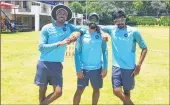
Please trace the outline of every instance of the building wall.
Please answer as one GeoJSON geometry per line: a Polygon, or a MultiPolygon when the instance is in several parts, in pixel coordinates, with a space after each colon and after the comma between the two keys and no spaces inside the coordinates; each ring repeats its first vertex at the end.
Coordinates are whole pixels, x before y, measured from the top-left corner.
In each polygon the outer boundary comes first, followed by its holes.
{"type": "Polygon", "coordinates": [[[45,25],[51,23],[52,23],[52,21],[51,16],[45,16],[41,15],[40,18],[40,29],[45,25]]]}
{"type": "MultiPolygon", "coordinates": [[[[11,14],[11,9],[2,9],[3,12],[7,15],[9,19],[12,19],[13,18],[11,14]]],[[[6,16],[2,13],[1,14],[2,16],[6,16]]]]}
{"type": "Polygon", "coordinates": [[[28,26],[28,27],[32,29],[33,26],[34,28],[34,24],[32,22],[32,17],[33,17],[35,16],[22,15],[16,15],[16,20],[21,21],[22,24],[23,22],[23,24],[28,26]]]}
{"type": "MultiPolygon", "coordinates": [[[[33,1],[12,1],[12,5],[13,3],[18,9],[15,10],[15,13],[13,9],[12,11],[13,12],[7,11],[6,12],[6,13],[10,13],[8,15],[11,20],[14,20],[15,19],[14,15],[15,17],[14,13],[16,14],[16,21],[17,19],[20,20],[24,25],[28,25],[30,29],[31,28],[35,28],[36,31],[39,30],[45,25],[52,22],[51,15],[52,7],[53,9],[54,5],[52,5],[44,3],[33,1]],[[12,16],[11,14],[11,12],[13,14],[12,16]]],[[[56,2],[59,3],[63,4],[68,5],[68,1],[66,1],[62,0],[64,1],[60,1],[56,2]]]]}

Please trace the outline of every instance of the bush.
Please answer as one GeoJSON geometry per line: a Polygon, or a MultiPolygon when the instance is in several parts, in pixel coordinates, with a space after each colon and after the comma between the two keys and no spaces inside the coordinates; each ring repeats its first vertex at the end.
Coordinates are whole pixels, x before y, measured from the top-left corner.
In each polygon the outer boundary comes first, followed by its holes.
{"type": "Polygon", "coordinates": [[[159,25],[168,26],[170,26],[170,17],[166,16],[165,17],[161,17],[160,22],[159,20],[159,25]]]}
{"type": "Polygon", "coordinates": [[[158,24],[157,21],[157,19],[153,17],[143,16],[130,16],[129,18],[128,16],[127,24],[130,23],[136,23],[138,25],[154,25],[158,24]]]}

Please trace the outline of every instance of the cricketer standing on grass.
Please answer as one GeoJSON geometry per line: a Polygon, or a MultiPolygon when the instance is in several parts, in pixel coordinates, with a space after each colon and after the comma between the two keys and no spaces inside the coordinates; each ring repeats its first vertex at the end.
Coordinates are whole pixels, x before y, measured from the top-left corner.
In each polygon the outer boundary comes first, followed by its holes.
{"type": "Polygon", "coordinates": [[[82,35],[77,39],[75,51],[75,63],[77,75],[77,89],[75,93],[73,101],[73,105],[79,105],[81,98],[81,96],[86,86],[88,86],[89,82],[90,81],[93,88],[92,101],[92,105],[97,105],[100,94],[100,88],[102,88],[103,84],[103,78],[107,75],[108,61],[108,54],[106,41],[102,40],[101,33],[100,35],[100,30],[97,25],[98,24],[92,23],[90,23],[89,26],[88,30],[84,30],[82,35]],[[103,56],[103,61],[102,58],[102,54],[103,56]]]}
{"type": "Polygon", "coordinates": [[[105,26],[101,28],[104,30],[100,32],[102,33],[103,31],[108,33],[111,37],[112,45],[112,82],[113,92],[119,99],[123,101],[124,104],[129,104],[133,105],[133,103],[131,99],[130,98],[130,90],[132,90],[133,89],[135,85],[134,76],[138,75],[140,71],[141,67],[147,52],[147,47],[139,31],[138,31],[134,28],[127,25],[126,24],[126,17],[123,11],[119,11],[112,14],[113,20],[115,25],[113,26],[105,26]],[[136,44],[137,42],[139,46],[142,50],[138,63],[136,65],[136,44]],[[123,86],[123,88],[124,92],[122,92],[121,86],[123,86]]]}
{"type": "Polygon", "coordinates": [[[62,74],[63,67],[62,62],[64,61],[64,57],[66,49],[66,44],[70,42],[70,39],[68,38],[72,32],[77,31],[78,31],[78,32],[74,34],[78,36],[81,34],[78,30],[74,25],[69,24],[65,24],[65,22],[70,20],[72,17],[72,13],[69,7],[61,4],[60,5],[56,5],[53,9],[51,13],[52,18],[55,20],[55,23],[51,23],[44,26],[41,31],[40,40],[39,46],[40,56],[37,66],[37,69],[35,77],[34,83],[39,86],[39,103],[42,104],[49,104],[61,96],[62,94],[63,79],[62,74]],[[54,91],[50,94],[47,96],[45,96],[47,88],[48,83],[53,86],[54,91]]]}

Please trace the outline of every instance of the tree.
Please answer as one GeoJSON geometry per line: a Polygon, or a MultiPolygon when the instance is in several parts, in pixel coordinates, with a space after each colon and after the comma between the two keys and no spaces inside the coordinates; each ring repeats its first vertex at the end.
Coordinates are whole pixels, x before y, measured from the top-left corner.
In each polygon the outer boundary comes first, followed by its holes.
{"type": "Polygon", "coordinates": [[[118,11],[119,10],[123,10],[126,14],[127,15],[132,14],[130,15],[134,14],[134,9],[135,11],[133,4],[133,2],[131,1],[110,1],[100,0],[96,1],[92,0],[89,0],[87,6],[88,4],[87,8],[87,12],[89,13],[91,12],[95,12],[99,14],[100,14],[101,18],[103,23],[108,24],[112,24],[112,20],[111,13],[114,12],[118,11]]]}
{"type": "Polygon", "coordinates": [[[73,2],[70,4],[70,8],[71,8],[73,12],[82,14],[83,13],[83,9],[82,5],[78,2],[73,2]]]}
{"type": "Polygon", "coordinates": [[[157,11],[157,17],[158,17],[161,11],[166,11],[167,6],[166,6],[165,2],[159,1],[152,1],[151,4],[152,8],[157,11]]]}
{"type": "Polygon", "coordinates": [[[141,12],[144,8],[144,3],[142,1],[138,0],[139,1],[134,1],[133,4],[134,8],[136,11],[134,12],[138,13],[136,12],[141,12]]]}
{"type": "Polygon", "coordinates": [[[100,20],[101,18],[100,23],[103,24],[111,24],[112,22],[111,14],[110,13],[115,10],[114,2],[108,2],[107,0],[107,2],[103,0],[93,1],[94,0],[89,0],[88,2],[88,6],[87,11],[88,13],[95,12],[99,14],[100,16],[100,20]]]}
{"type": "Polygon", "coordinates": [[[170,11],[170,1],[168,0],[164,0],[163,2],[166,7],[165,12],[166,10],[167,15],[169,15],[170,11]]]}

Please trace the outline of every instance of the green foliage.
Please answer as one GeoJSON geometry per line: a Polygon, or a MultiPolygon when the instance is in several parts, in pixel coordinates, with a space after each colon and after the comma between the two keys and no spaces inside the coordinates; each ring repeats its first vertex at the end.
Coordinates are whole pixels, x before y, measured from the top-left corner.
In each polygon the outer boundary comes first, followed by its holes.
{"type": "Polygon", "coordinates": [[[142,1],[136,0],[138,1],[134,1],[133,4],[135,9],[139,11],[143,9],[144,7],[144,3],[142,1]]]}
{"type": "Polygon", "coordinates": [[[136,24],[135,23],[137,24],[135,25],[156,25],[157,23],[157,19],[153,17],[143,16],[129,16],[127,22],[127,24],[132,23],[136,24]]]}
{"type": "Polygon", "coordinates": [[[148,26],[153,25],[157,25],[162,26],[160,25],[165,26],[170,26],[170,17],[166,16],[162,17],[158,20],[157,19],[153,17],[143,16],[130,16],[129,18],[128,16],[127,23],[127,24],[131,24],[142,25],[150,25],[148,26]]]}
{"type": "Polygon", "coordinates": [[[170,17],[166,16],[165,17],[161,17],[160,21],[159,22],[160,25],[166,26],[170,26],[170,17]]]}
{"type": "Polygon", "coordinates": [[[135,16],[130,19],[126,22],[134,25],[135,21],[137,25],[165,25],[165,26],[169,23],[161,22],[167,20],[169,19],[162,20],[159,23],[156,18],[152,17],[146,17],[149,16],[154,16],[158,17],[162,15],[162,13],[161,11],[165,11],[163,13],[166,14],[168,14],[168,8],[170,8],[168,0],[160,1],[161,0],[155,1],[144,1],[140,0],[130,1],[114,1],[96,0],[97,1],[91,0],[83,1],[83,2],[78,1],[74,0],[74,1],[69,3],[69,5],[74,12],[78,13],[82,13],[85,15],[87,11],[87,16],[90,12],[95,12],[99,14],[100,16],[100,24],[112,24],[112,20],[111,13],[112,12],[120,10],[123,10],[127,16],[139,15],[138,16],[138,17],[135,16]],[[132,19],[134,18],[135,20],[132,19]],[[86,9],[87,6],[87,10],[86,9]],[[143,17],[140,17],[141,16],[143,17]]]}
{"type": "Polygon", "coordinates": [[[70,4],[70,8],[71,8],[73,12],[77,13],[81,13],[82,14],[83,13],[83,9],[82,5],[78,2],[73,2],[70,4]]]}

